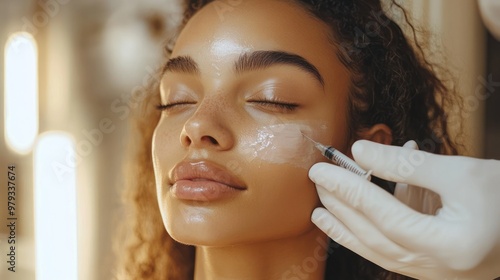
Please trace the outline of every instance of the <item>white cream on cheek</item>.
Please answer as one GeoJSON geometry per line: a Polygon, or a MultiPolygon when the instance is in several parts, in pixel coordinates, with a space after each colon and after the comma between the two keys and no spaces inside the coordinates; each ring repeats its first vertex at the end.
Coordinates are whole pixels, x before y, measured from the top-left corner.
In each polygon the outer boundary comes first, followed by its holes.
{"type": "Polygon", "coordinates": [[[319,132],[315,130],[308,125],[302,124],[291,123],[287,124],[276,124],[260,127],[253,134],[246,137],[241,141],[242,152],[246,159],[250,162],[258,161],[276,164],[286,164],[306,169],[310,168],[317,159],[319,154],[312,144],[301,134],[313,135],[319,132]]]}

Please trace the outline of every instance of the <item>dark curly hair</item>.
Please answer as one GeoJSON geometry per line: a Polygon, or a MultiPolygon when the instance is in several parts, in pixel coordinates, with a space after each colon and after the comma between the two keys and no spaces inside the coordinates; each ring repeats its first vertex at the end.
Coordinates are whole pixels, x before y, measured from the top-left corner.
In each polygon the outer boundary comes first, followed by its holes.
{"type": "MultiPolygon", "coordinates": [[[[338,58],[351,72],[351,85],[349,95],[349,134],[352,143],[358,139],[356,132],[380,123],[385,124],[392,130],[392,144],[401,146],[408,140],[416,140],[422,150],[442,154],[457,154],[459,146],[449,136],[446,109],[453,104],[461,105],[457,94],[438,73],[447,72],[426,60],[423,49],[417,39],[417,33],[403,8],[394,0],[390,4],[402,13],[410,31],[410,38],[406,37],[401,27],[385,13],[380,0],[288,0],[303,8],[316,18],[324,22],[331,30],[330,38],[338,50],[338,58]]],[[[132,163],[129,174],[131,178],[125,198],[127,203],[132,206],[128,228],[124,229],[127,242],[119,244],[124,253],[119,255],[118,279],[193,279],[194,247],[180,244],[173,240],[164,229],[158,208],[150,205],[156,200],[151,155],[151,142],[154,126],[159,118],[159,113],[150,106],[144,106],[136,121],[135,135],[139,137],[139,142],[133,143],[137,157],[132,163]]],[[[385,270],[340,246],[336,246],[335,250],[330,254],[327,265],[326,279],[412,279],[385,270]]],[[[213,0],[193,0],[184,2],[185,8],[184,18],[181,29],[195,13],[213,0]]],[[[143,102],[147,104],[158,98],[158,85],[152,85],[150,97],[143,102]]],[[[378,179],[378,184],[389,192],[393,192],[393,185],[378,179]]]]}

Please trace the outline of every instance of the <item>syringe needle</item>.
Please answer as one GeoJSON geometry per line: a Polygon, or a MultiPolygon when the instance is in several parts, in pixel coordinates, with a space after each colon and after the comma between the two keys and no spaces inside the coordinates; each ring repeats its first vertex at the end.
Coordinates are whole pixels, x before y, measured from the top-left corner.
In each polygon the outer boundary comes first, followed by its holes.
{"type": "Polygon", "coordinates": [[[316,144],[320,144],[306,135],[301,131],[301,132],[303,136],[311,141],[316,144]]]}
{"type": "MultiPolygon", "coordinates": [[[[301,132],[303,136],[309,140],[314,143],[315,147],[320,151],[321,151],[321,152],[324,156],[326,151],[327,151],[328,147],[312,139],[306,135],[302,132],[301,132]]],[[[332,159],[330,158],[329,158],[330,160],[332,159]]]]}

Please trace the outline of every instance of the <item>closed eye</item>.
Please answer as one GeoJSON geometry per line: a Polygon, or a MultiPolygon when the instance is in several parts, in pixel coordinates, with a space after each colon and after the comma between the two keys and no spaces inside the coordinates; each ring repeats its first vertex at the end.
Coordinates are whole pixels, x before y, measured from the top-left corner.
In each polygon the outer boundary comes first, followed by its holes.
{"type": "MultiPolygon", "coordinates": [[[[280,110],[289,111],[293,111],[300,106],[298,104],[278,101],[268,100],[252,100],[248,102],[255,103],[262,106],[275,108],[280,110]]],[[[176,102],[165,104],[159,104],[155,107],[161,111],[167,111],[174,108],[175,107],[187,105],[196,104],[195,102],[189,101],[182,101],[180,102],[176,102]]]]}
{"type": "Polygon", "coordinates": [[[263,105],[261,106],[276,108],[280,110],[289,111],[293,111],[299,107],[299,105],[298,104],[285,102],[272,100],[252,100],[248,102],[255,103],[257,103],[259,105],[263,105]]]}
{"type": "Polygon", "coordinates": [[[159,104],[155,107],[159,110],[162,111],[167,111],[174,108],[174,107],[179,106],[187,105],[196,104],[196,102],[188,101],[179,101],[181,102],[176,102],[165,104],[159,104]]]}

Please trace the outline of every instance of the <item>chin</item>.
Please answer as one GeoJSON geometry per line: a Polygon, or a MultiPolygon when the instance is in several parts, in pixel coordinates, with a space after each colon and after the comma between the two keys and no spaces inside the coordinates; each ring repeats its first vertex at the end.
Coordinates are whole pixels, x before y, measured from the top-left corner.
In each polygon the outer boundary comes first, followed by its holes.
{"type": "Polygon", "coordinates": [[[315,225],[310,221],[309,214],[286,221],[281,220],[277,217],[269,215],[265,217],[261,215],[257,215],[242,217],[238,212],[231,208],[221,209],[224,212],[219,212],[210,207],[201,207],[181,205],[169,207],[167,215],[163,215],[164,223],[166,229],[169,235],[176,241],[183,244],[197,246],[221,247],[268,242],[274,240],[283,239],[304,234],[315,228],[315,225]]]}
{"type": "Polygon", "coordinates": [[[192,231],[186,230],[175,230],[172,232],[167,230],[170,236],[176,241],[182,244],[194,246],[220,247],[236,245],[234,242],[227,238],[225,236],[222,232],[218,231],[217,232],[213,231],[208,231],[201,234],[195,234],[197,233],[192,231]]]}
{"type": "Polygon", "coordinates": [[[168,234],[176,241],[183,244],[198,246],[222,246],[233,245],[240,242],[246,237],[244,233],[245,229],[243,228],[238,220],[242,220],[234,210],[232,215],[229,210],[221,209],[214,209],[214,207],[205,206],[197,206],[188,202],[172,201],[167,205],[171,206],[163,212],[163,221],[168,234]]]}
{"type": "Polygon", "coordinates": [[[194,223],[189,224],[182,221],[174,221],[167,225],[166,228],[169,235],[176,241],[183,244],[196,246],[224,247],[238,244],[244,242],[241,239],[242,235],[238,233],[237,228],[229,226],[223,228],[216,226],[212,223],[208,222],[194,223]]]}

